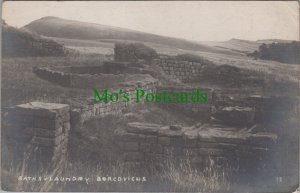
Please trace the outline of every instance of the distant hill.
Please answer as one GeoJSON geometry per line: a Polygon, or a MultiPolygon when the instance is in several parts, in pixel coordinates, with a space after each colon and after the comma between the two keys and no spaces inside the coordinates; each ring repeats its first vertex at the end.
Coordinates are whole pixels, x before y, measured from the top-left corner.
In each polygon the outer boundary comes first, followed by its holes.
{"type": "Polygon", "coordinates": [[[146,42],[168,46],[173,47],[180,49],[187,50],[209,52],[229,54],[233,54],[232,52],[224,49],[216,48],[186,40],[177,38],[173,38],[147,33],[116,27],[104,25],[82,22],[64,19],[56,17],[44,17],[34,21],[22,28],[38,34],[49,37],[56,38],[74,39],[81,40],[98,40],[96,41],[107,39],[119,41],[120,40],[129,41],[146,42]]]}
{"type": "Polygon", "coordinates": [[[210,46],[212,46],[225,49],[230,50],[234,52],[237,52],[246,54],[251,53],[256,50],[258,50],[259,47],[262,43],[255,41],[244,40],[238,39],[231,39],[227,41],[217,42],[201,42],[204,44],[210,46]]]}
{"type": "Polygon", "coordinates": [[[55,41],[43,38],[40,35],[34,34],[25,30],[21,30],[7,25],[2,19],[2,57],[13,57],[36,56],[60,56],[64,55],[64,47],[60,44],[55,41]]]}

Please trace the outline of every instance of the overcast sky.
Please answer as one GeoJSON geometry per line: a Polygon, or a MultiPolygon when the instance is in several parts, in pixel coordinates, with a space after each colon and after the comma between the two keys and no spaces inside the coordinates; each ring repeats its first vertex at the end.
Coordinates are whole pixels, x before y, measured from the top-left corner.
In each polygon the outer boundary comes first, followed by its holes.
{"type": "Polygon", "coordinates": [[[132,1],[123,1],[119,2],[113,1],[77,1],[73,2],[53,1],[7,1],[3,3],[2,17],[8,24],[17,27],[21,27],[37,19],[47,16],[55,16],[67,19],[90,22],[121,27],[162,35],[182,38],[199,41],[222,41],[234,38],[253,40],[277,38],[282,39],[299,40],[299,6],[296,1],[280,2],[264,1],[260,2],[250,1],[245,2],[237,1],[232,2],[214,1],[146,1],[142,2],[132,1]]]}

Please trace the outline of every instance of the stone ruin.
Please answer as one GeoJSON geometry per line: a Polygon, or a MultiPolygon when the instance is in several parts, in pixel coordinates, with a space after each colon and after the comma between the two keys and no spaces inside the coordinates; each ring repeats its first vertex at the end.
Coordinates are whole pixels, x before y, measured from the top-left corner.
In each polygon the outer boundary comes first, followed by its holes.
{"type": "Polygon", "coordinates": [[[37,168],[46,168],[42,166],[57,166],[61,167],[67,156],[67,149],[69,133],[71,128],[70,121],[70,110],[69,105],[62,104],[35,102],[19,105],[9,110],[9,119],[6,136],[10,144],[9,147],[15,148],[10,151],[14,153],[12,159],[14,166],[27,160],[29,160],[30,165],[26,169],[29,171],[36,171],[37,168]]]}
{"type": "MultiPolygon", "coordinates": [[[[183,159],[190,159],[193,167],[203,168],[212,160],[219,167],[229,166],[241,168],[241,172],[246,172],[250,173],[257,172],[263,176],[269,178],[276,176],[287,176],[293,173],[287,166],[292,162],[284,157],[280,156],[288,147],[283,145],[278,141],[281,137],[282,131],[267,128],[266,124],[277,118],[284,122],[289,120],[291,114],[298,114],[298,107],[293,98],[289,100],[285,97],[265,97],[254,95],[248,95],[243,98],[229,96],[222,90],[217,89],[203,88],[209,95],[208,103],[199,105],[194,103],[180,104],[160,104],[161,107],[188,113],[197,118],[200,122],[194,126],[186,127],[175,125],[158,125],[150,123],[133,122],[115,131],[116,146],[122,152],[120,156],[128,166],[144,166],[150,161],[162,165],[168,159],[178,160],[183,159]],[[276,162],[287,163],[286,168],[276,162]]],[[[101,104],[93,104],[89,98],[82,102],[76,105],[34,102],[17,106],[9,111],[10,121],[8,125],[8,136],[14,148],[14,155],[23,155],[28,145],[36,149],[30,159],[34,163],[40,162],[56,164],[60,161],[66,160],[68,152],[67,147],[69,132],[80,130],[83,123],[94,117],[103,117],[113,114],[121,114],[123,110],[135,104],[131,103],[101,104]]],[[[62,67],[53,69],[45,68],[36,68],[32,71],[40,77],[61,86],[75,88],[92,88],[96,87],[105,88],[123,88],[133,94],[135,88],[140,87],[148,91],[192,91],[194,87],[182,87],[162,86],[157,79],[150,76],[151,72],[137,68],[125,68],[126,72],[112,74],[110,68],[96,67],[62,67]],[[91,70],[95,74],[88,74],[91,70]]],[[[193,82],[202,71],[202,64],[194,62],[182,61],[172,61],[164,59],[157,59],[151,62],[160,68],[165,75],[172,79],[176,79],[186,83],[193,82]]],[[[21,161],[25,158],[21,156],[14,160],[21,161]]]]}
{"type": "Polygon", "coordinates": [[[67,67],[45,68],[34,68],[33,71],[37,76],[48,81],[65,87],[85,89],[88,88],[113,88],[123,86],[119,84],[126,82],[148,82],[150,81],[155,82],[152,76],[149,75],[149,71],[145,70],[135,67],[128,67],[127,64],[112,62],[105,62],[103,66],[79,66],[73,67],[65,66],[67,67]]]}

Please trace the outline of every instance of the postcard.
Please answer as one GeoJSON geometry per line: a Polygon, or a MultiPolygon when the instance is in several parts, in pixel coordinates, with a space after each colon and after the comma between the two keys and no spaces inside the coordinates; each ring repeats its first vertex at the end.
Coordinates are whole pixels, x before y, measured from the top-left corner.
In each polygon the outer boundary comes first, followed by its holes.
{"type": "Polygon", "coordinates": [[[23,192],[174,192],[243,193],[290,193],[299,191],[299,100],[300,56],[299,25],[299,2],[295,1],[4,1],[2,5],[1,112],[1,185],[2,191],[23,192]]]}

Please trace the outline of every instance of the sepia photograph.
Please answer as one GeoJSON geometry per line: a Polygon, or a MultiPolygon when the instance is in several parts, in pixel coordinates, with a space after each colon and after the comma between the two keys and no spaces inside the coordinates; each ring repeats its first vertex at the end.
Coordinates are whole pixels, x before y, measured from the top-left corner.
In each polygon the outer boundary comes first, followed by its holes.
{"type": "Polygon", "coordinates": [[[214,193],[299,193],[299,100],[300,58],[299,1],[3,1],[2,5],[1,36],[1,190],[16,192],[191,192],[214,193]]]}

